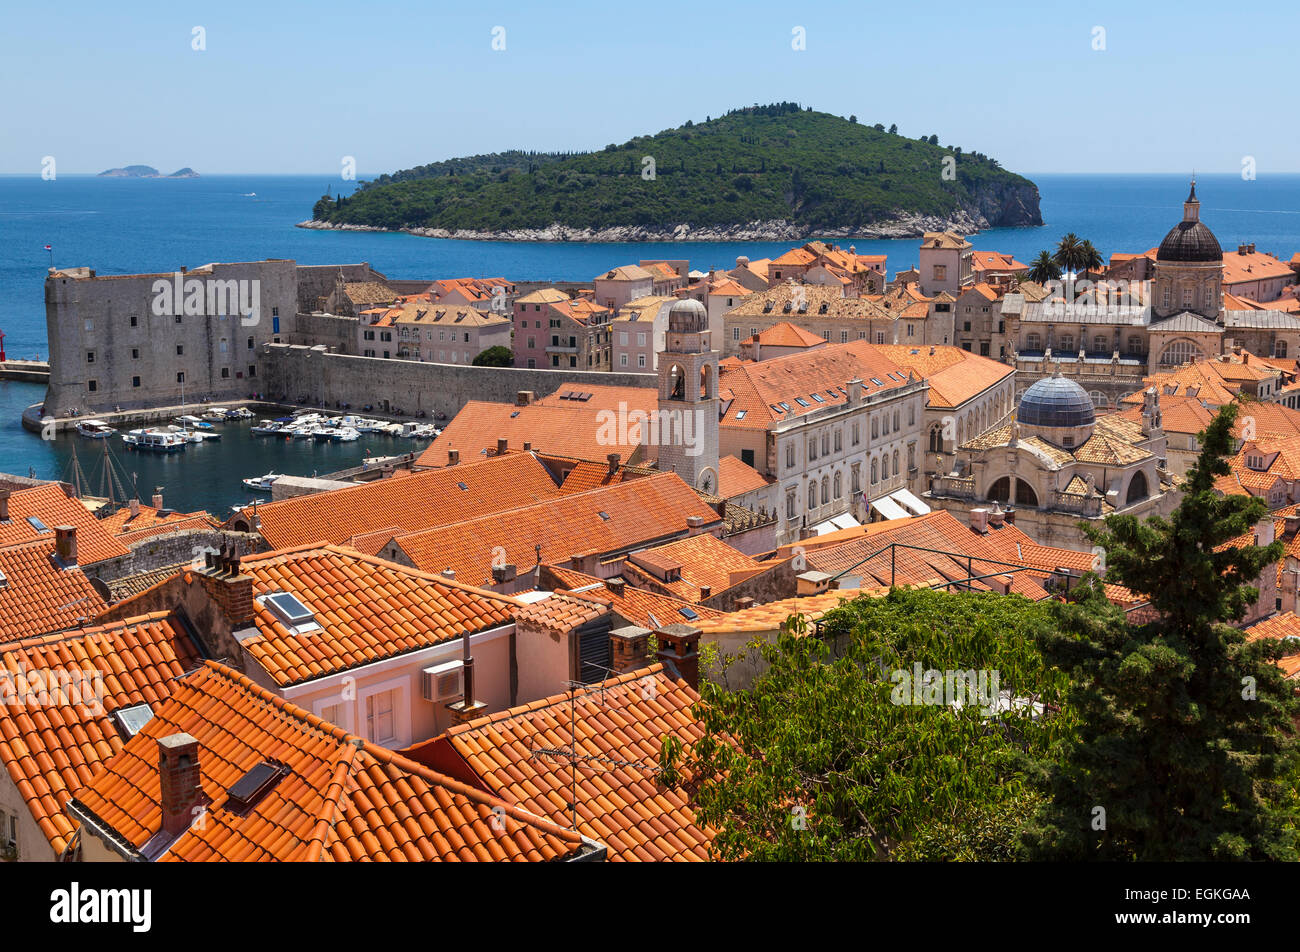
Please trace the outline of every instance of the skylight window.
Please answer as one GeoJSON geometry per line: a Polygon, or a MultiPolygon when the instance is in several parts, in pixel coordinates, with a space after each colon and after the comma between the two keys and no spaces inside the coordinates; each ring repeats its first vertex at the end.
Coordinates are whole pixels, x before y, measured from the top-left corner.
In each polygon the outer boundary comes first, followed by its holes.
{"type": "Polygon", "coordinates": [[[462,481],[457,483],[458,488],[463,491],[469,490],[467,484],[462,481]]]}
{"type": "Polygon", "coordinates": [[[791,410],[789,403],[782,401],[779,406],[784,410],[787,411],[791,410]]]}
{"type": "Polygon", "coordinates": [[[802,407],[806,408],[812,405],[808,402],[801,397],[796,397],[795,402],[802,407]]]}
{"type": "Polygon", "coordinates": [[[826,403],[825,399],[821,395],[817,393],[813,393],[811,396],[813,400],[819,403],[826,403]]]}
{"type": "Polygon", "coordinates": [[[882,381],[875,377],[871,377],[870,380],[872,384],[879,387],[884,385],[882,381]]]}
{"type": "Polygon", "coordinates": [[[274,592],[263,597],[262,603],[280,622],[297,633],[318,629],[322,627],[316,622],[314,613],[293,594],[286,592],[274,592]]]}
{"type": "Polygon", "coordinates": [[[268,761],[262,761],[249,770],[229,789],[226,808],[238,811],[249,809],[264,797],[287,771],[281,766],[268,761]]]}
{"type": "Polygon", "coordinates": [[[747,410],[738,410],[735,416],[735,420],[739,421],[744,419],[747,413],[747,410]]]}
{"type": "Polygon", "coordinates": [[[683,607],[678,609],[679,613],[688,620],[695,620],[699,618],[699,614],[689,607],[683,607]]]}
{"type": "Polygon", "coordinates": [[[119,731],[125,739],[129,739],[137,734],[154,716],[149,703],[140,703],[121,708],[113,712],[112,717],[119,731]]]}
{"type": "Polygon", "coordinates": [[[38,533],[50,532],[49,528],[36,516],[30,516],[26,518],[28,522],[38,533]]]}
{"type": "Polygon", "coordinates": [[[607,512],[603,511],[599,511],[598,514],[602,520],[609,521],[611,517],[607,512]]]}

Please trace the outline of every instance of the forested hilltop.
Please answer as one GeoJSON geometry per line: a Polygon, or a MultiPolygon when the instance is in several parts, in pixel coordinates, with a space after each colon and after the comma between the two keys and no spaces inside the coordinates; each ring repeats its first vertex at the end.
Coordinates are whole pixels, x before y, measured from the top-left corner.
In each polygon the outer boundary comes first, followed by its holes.
{"type": "Polygon", "coordinates": [[[939,145],[937,135],[910,139],[879,123],[874,126],[785,103],[734,110],[724,116],[629,140],[592,153],[544,153],[516,151],[447,160],[365,181],[351,197],[323,196],[306,227],[363,227],[444,236],[567,239],[853,236],[903,236],[943,227],[969,232],[984,227],[1041,224],[1037,186],[980,153],[939,145]]]}

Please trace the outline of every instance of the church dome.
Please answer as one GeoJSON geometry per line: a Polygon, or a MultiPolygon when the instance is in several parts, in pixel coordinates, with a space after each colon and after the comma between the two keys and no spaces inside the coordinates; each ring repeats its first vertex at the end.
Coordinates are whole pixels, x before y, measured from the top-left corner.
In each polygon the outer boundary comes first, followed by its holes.
{"type": "Polygon", "coordinates": [[[1088,394],[1080,385],[1065,377],[1053,376],[1037,381],[1026,390],[1016,410],[1016,419],[1022,425],[1038,427],[1067,428],[1090,426],[1095,422],[1095,408],[1088,394]]]}
{"type": "Polygon", "coordinates": [[[1179,263],[1220,262],[1223,256],[1220,244],[1210,229],[1199,220],[1199,203],[1195,194],[1195,182],[1184,205],[1185,209],[1184,220],[1170,230],[1161,243],[1157,253],[1157,261],[1179,263]]]}
{"type": "Polygon", "coordinates": [[[708,317],[707,310],[703,304],[697,300],[688,298],[677,301],[670,308],[668,314],[668,329],[672,331],[688,333],[704,332],[708,330],[708,317]]]}

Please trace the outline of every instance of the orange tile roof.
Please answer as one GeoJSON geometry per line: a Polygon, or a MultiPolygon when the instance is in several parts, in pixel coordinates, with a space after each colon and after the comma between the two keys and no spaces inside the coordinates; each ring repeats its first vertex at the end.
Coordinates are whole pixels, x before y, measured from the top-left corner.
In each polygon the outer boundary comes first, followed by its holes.
{"type": "Polygon", "coordinates": [[[623,482],[625,472],[621,466],[611,475],[608,463],[580,461],[565,477],[561,487],[566,493],[579,492],[623,482]]]}
{"type": "Polygon", "coordinates": [[[817,260],[817,256],[802,248],[793,248],[772,261],[772,265],[777,266],[789,266],[793,265],[798,266],[810,264],[817,260]]]}
{"type": "Polygon", "coordinates": [[[931,386],[926,406],[940,408],[955,408],[1002,382],[1014,373],[1014,369],[1000,362],[968,352],[957,346],[935,346],[877,345],[877,349],[897,365],[915,372],[916,376],[926,379],[931,386]]]}
{"type": "MultiPolygon", "coordinates": [[[[415,473],[403,479],[387,479],[257,506],[261,534],[276,549],[318,542],[338,543],[395,525],[408,533],[562,495],[561,490],[543,465],[529,454],[511,454],[479,460],[468,458],[455,467],[415,473]]],[[[242,511],[251,520],[252,506],[242,511]]]]}
{"type": "Polygon", "coordinates": [[[719,494],[726,498],[732,498],[756,490],[765,488],[773,482],[734,455],[720,456],[718,470],[719,494]]]}
{"type": "MultiPolygon", "coordinates": [[[[866,585],[914,584],[927,585],[964,579],[969,575],[986,576],[1006,570],[1005,562],[1029,564],[1023,557],[1011,558],[1005,548],[989,543],[988,537],[975,532],[947,511],[941,509],[922,516],[887,521],[879,524],[879,529],[837,546],[809,551],[805,557],[809,567],[833,575],[844,573],[859,578],[866,585]],[[892,544],[938,550],[934,553],[903,548],[885,549],[892,544]]],[[[1011,590],[1035,601],[1050,597],[1036,579],[1022,572],[1013,572],[1011,590]]],[[[986,580],[966,583],[975,590],[988,590],[992,587],[986,580]]]]}
{"type": "Polygon", "coordinates": [[[76,827],[63,811],[69,798],[97,775],[102,764],[123,749],[124,739],[110,716],[119,709],[146,702],[155,711],[169,695],[176,677],[199,662],[198,648],[174,614],[158,613],[0,646],[0,671],[11,673],[7,692],[14,703],[0,703],[0,758],[57,858],[76,827]],[[17,674],[21,671],[66,672],[75,678],[83,672],[97,673],[102,680],[74,681],[65,695],[73,703],[41,703],[36,685],[27,685],[17,674]],[[104,694],[96,705],[92,694],[100,687],[104,694]]]}
{"type": "Polygon", "coordinates": [[[242,642],[243,647],[280,686],[292,685],[428,647],[506,624],[521,604],[514,599],[333,545],[271,552],[241,558],[241,572],[252,577],[255,598],[275,592],[291,592],[313,612],[321,629],[297,635],[284,626],[268,607],[257,601],[255,623],[260,633],[242,642]]]}
{"type": "Polygon", "coordinates": [[[506,438],[511,451],[522,451],[524,443],[529,443],[534,451],[601,462],[610,452],[618,452],[626,463],[641,453],[639,425],[620,421],[635,420],[634,413],[652,414],[659,408],[656,388],[616,387],[565,384],[553,394],[528,406],[470,400],[444,429],[440,437],[417,458],[420,466],[446,466],[450,449],[458,450],[462,462],[481,457],[484,450],[494,453],[499,439],[506,438]],[[568,399],[569,394],[590,395],[587,399],[568,399]]]}
{"type": "Polygon", "coordinates": [[[108,604],[79,566],[62,567],[56,560],[55,541],[46,539],[0,547],[0,571],[5,582],[0,589],[0,643],[75,626],[94,616],[108,604]]]}
{"type": "Polygon", "coordinates": [[[81,502],[68,496],[58,483],[49,483],[27,489],[14,491],[9,498],[10,520],[0,524],[0,546],[42,538],[53,538],[53,531],[56,526],[67,524],[77,527],[78,560],[83,566],[127,555],[127,548],[111,534],[81,502]],[[27,520],[31,517],[38,518],[49,530],[41,534],[27,520]]]}
{"type": "Polygon", "coordinates": [[[796,417],[828,405],[847,402],[847,382],[855,378],[862,379],[863,394],[873,394],[907,385],[908,371],[887,357],[881,348],[862,340],[810,350],[759,362],[748,362],[719,369],[719,389],[728,388],[734,397],[719,420],[722,427],[763,428],[784,418],[785,408],[773,409],[785,402],[796,417]]]}
{"type": "Polygon", "coordinates": [[[581,598],[608,602],[612,610],[630,623],[652,629],[679,622],[695,622],[682,613],[685,609],[701,619],[723,617],[726,613],[719,610],[693,604],[677,597],[650,591],[625,583],[618,592],[604,580],[572,569],[549,565],[544,568],[544,577],[550,575],[569,593],[581,598]]]}
{"type": "Polygon", "coordinates": [[[624,565],[624,576],[632,583],[651,588],[663,587],[675,596],[693,602],[700,600],[702,588],[708,586],[714,595],[730,587],[732,573],[756,574],[767,566],[712,535],[702,534],[629,554],[624,565]],[[663,575],[680,575],[674,581],[665,581],[663,575]]]}
{"type": "Polygon", "coordinates": [[[1029,271],[1029,266],[1015,259],[1013,255],[995,252],[988,252],[975,250],[972,256],[973,269],[977,273],[985,271],[1029,271]]]}
{"type": "Polygon", "coordinates": [[[576,793],[577,831],[608,846],[610,861],[707,861],[712,830],[698,827],[687,796],[679,787],[667,788],[658,782],[657,770],[663,738],[674,735],[686,746],[702,737],[703,729],[690,710],[700,696],[683,681],[669,676],[661,663],[614,677],[571,698],[567,692],[454,727],[418,754],[457,766],[456,774],[481,781],[493,794],[558,823],[571,823],[570,798],[576,793]],[[567,758],[535,755],[536,748],[570,747],[578,754],[598,758],[579,763],[575,772],[567,758]]]}
{"type": "Polygon", "coordinates": [[[75,803],[137,851],[158,861],[549,861],[573,858],[587,849],[579,836],[527,811],[354,736],[281,699],[231,669],[209,662],[175,684],[171,698],[88,786],[78,793],[75,803]],[[150,844],[162,828],[157,740],[183,732],[198,740],[200,784],[210,802],[203,817],[173,841],[150,844]],[[245,809],[232,805],[229,789],[252,768],[269,759],[283,765],[284,774],[261,799],[245,809]]]}
{"type": "Polygon", "coordinates": [[[183,513],[140,504],[138,513],[133,517],[129,507],[124,506],[99,521],[106,531],[124,541],[129,542],[156,534],[184,529],[195,529],[214,528],[218,523],[209,513],[202,511],[183,513]]]}
{"type": "Polygon", "coordinates": [[[609,602],[591,597],[578,597],[564,593],[553,593],[548,597],[528,604],[516,610],[515,617],[517,623],[551,631],[566,632],[603,616],[608,612],[609,602]]]}
{"type": "Polygon", "coordinates": [[[1249,641],[1267,638],[1282,641],[1289,639],[1298,639],[1290,643],[1293,647],[1287,655],[1277,660],[1276,664],[1283,672],[1286,679],[1294,679],[1300,675],[1300,638],[1300,619],[1293,612],[1285,612],[1272,616],[1246,628],[1245,632],[1249,641]]]}
{"type": "Polygon", "coordinates": [[[1280,278],[1291,279],[1294,275],[1290,265],[1264,252],[1239,253],[1236,249],[1223,253],[1223,274],[1222,283],[1226,286],[1260,280],[1268,280],[1280,278]]]}
{"type": "Polygon", "coordinates": [[[565,496],[528,506],[399,537],[397,541],[402,551],[418,567],[437,574],[451,567],[460,579],[476,585],[487,581],[501,549],[506,564],[514,564],[521,570],[536,564],[535,549],[540,544],[543,562],[562,562],[574,555],[595,552],[607,554],[673,537],[688,532],[687,517],[700,515],[705,529],[721,524],[719,515],[687,484],[674,473],[659,473],[629,481],[565,496]]]}
{"type": "Polygon", "coordinates": [[[723,280],[717,281],[710,287],[709,294],[718,296],[745,297],[751,292],[732,279],[728,278],[723,280]]]}
{"type": "Polygon", "coordinates": [[[842,604],[862,596],[873,597],[887,592],[886,588],[874,587],[867,590],[851,589],[834,589],[817,595],[788,598],[757,605],[729,613],[721,617],[701,620],[693,624],[706,635],[739,632],[756,632],[775,631],[793,615],[801,615],[811,623],[842,604]]]}
{"type": "Polygon", "coordinates": [[[827,344],[826,339],[787,321],[782,321],[762,331],[750,338],[763,346],[788,347],[819,347],[827,344]]]}

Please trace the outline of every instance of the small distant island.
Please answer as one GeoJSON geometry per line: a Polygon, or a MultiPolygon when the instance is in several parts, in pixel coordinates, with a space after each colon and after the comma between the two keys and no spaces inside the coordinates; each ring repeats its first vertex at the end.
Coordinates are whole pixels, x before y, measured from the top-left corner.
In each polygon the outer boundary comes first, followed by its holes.
{"type": "Polygon", "coordinates": [[[392,173],[364,183],[350,196],[322,196],[301,228],[401,231],[437,238],[555,241],[770,240],[912,237],[943,229],[968,234],[986,228],[1042,224],[1037,185],[980,153],[940,144],[937,134],[910,139],[881,123],[869,125],[785,102],[745,108],[587,153],[506,152],[453,159],[392,173]]]}
{"type": "Polygon", "coordinates": [[[156,168],[145,165],[129,165],[129,166],[110,169],[99,173],[98,177],[153,178],[196,178],[200,175],[190,167],[185,167],[164,177],[156,168]]]}

